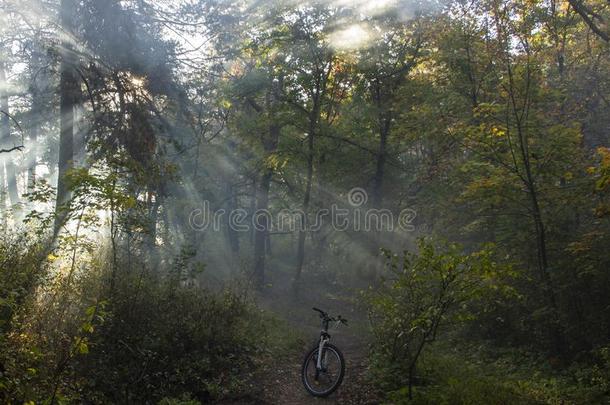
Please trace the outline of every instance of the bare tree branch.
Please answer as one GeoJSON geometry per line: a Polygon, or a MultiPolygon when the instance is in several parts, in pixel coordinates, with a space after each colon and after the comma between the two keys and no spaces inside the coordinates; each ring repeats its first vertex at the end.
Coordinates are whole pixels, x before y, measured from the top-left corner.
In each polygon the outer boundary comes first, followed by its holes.
{"type": "Polygon", "coordinates": [[[5,149],[0,149],[0,153],[9,153],[15,151],[20,151],[24,149],[24,146],[22,145],[18,145],[20,146],[15,146],[11,148],[5,149]]]}

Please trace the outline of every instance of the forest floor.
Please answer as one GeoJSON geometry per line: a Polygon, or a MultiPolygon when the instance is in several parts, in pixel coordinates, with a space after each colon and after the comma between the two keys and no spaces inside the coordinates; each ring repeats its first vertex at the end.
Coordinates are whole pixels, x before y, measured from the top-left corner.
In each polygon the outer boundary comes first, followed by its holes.
{"type": "MultiPolygon", "coordinates": [[[[270,344],[268,350],[257,360],[258,366],[247,378],[247,396],[222,403],[226,405],[263,405],[354,404],[382,404],[384,396],[373,383],[368,363],[369,346],[371,341],[369,322],[358,289],[348,289],[320,275],[306,273],[297,294],[293,288],[289,272],[276,271],[271,274],[265,291],[256,297],[257,304],[272,319],[268,331],[270,344]],[[349,320],[349,325],[330,330],[332,341],[343,353],[346,361],[346,372],[341,386],[327,398],[315,398],[306,391],[302,383],[300,374],[303,358],[319,339],[320,319],[312,309],[315,305],[334,316],[341,315],[349,320]]],[[[451,397],[457,403],[482,404],[504,403],[517,404],[533,404],[554,403],[571,404],[608,403],[608,393],[598,386],[576,383],[579,375],[599,375],[599,369],[583,369],[581,374],[556,373],[544,361],[525,351],[512,348],[501,348],[481,342],[456,346],[449,340],[444,345],[436,344],[421,369],[434,370],[429,377],[433,385],[418,387],[419,397],[427,403],[435,403],[451,397]]]]}
{"type": "MultiPolygon", "coordinates": [[[[275,342],[279,346],[283,346],[278,356],[269,356],[253,380],[258,384],[256,397],[249,403],[268,404],[290,404],[299,405],[328,403],[339,404],[378,404],[380,400],[368,378],[367,356],[368,352],[368,335],[367,320],[362,309],[357,304],[355,291],[345,291],[333,285],[314,278],[304,279],[298,295],[294,293],[289,276],[276,273],[268,291],[258,299],[260,307],[276,315],[285,328],[285,339],[295,342],[284,347],[281,342],[275,342]],[[333,316],[340,315],[348,319],[348,326],[340,326],[329,331],[332,337],[332,342],[343,352],[346,363],[346,372],[341,386],[332,394],[325,398],[317,398],[310,395],[303,386],[300,374],[303,358],[308,351],[313,347],[319,338],[320,324],[319,316],[311,308],[315,306],[321,308],[333,316]]],[[[282,332],[277,339],[283,339],[282,332]]]]}
{"type": "Polygon", "coordinates": [[[277,365],[262,370],[261,387],[260,403],[271,404],[289,404],[302,405],[327,403],[340,404],[375,404],[380,402],[367,381],[366,370],[366,347],[362,346],[361,342],[353,342],[342,344],[338,338],[335,343],[343,352],[346,362],[346,373],[342,384],[336,392],[325,398],[317,398],[310,395],[302,385],[300,374],[302,356],[297,357],[297,353],[287,362],[282,361],[277,365]]]}

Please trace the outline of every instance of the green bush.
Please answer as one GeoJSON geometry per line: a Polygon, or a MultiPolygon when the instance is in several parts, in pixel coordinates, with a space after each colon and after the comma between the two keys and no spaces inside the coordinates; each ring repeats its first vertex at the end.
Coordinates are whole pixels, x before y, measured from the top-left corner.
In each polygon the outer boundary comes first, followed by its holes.
{"type": "Polygon", "coordinates": [[[16,351],[11,342],[11,336],[15,335],[17,339],[24,339],[14,332],[19,329],[19,319],[33,294],[38,282],[47,270],[43,246],[38,237],[22,230],[18,231],[6,232],[3,228],[0,232],[0,403],[8,403],[10,399],[9,392],[15,389],[16,380],[22,388],[21,391],[25,390],[37,371],[35,367],[19,367],[23,364],[28,364],[40,354],[35,348],[25,351],[16,351]],[[8,371],[17,367],[21,368],[18,379],[8,371]]]}
{"type": "Polygon", "coordinates": [[[576,404],[581,405],[609,403],[610,393],[607,388],[609,364],[604,362],[602,353],[594,364],[574,364],[565,370],[554,370],[545,358],[535,354],[516,349],[500,349],[494,346],[479,345],[467,346],[463,345],[457,346],[439,342],[432,350],[427,350],[422,357],[419,366],[420,384],[415,387],[412,401],[408,399],[407,387],[402,387],[388,392],[388,402],[395,404],[454,404],[458,405],[535,404],[576,404]]]}
{"type": "Polygon", "coordinates": [[[381,284],[365,293],[374,339],[370,356],[372,378],[387,395],[386,400],[393,404],[482,404],[588,404],[607,403],[610,398],[610,350],[606,347],[598,348],[570,367],[558,367],[557,359],[540,353],[530,353],[521,348],[499,347],[495,341],[488,347],[480,338],[471,345],[465,344],[464,332],[468,323],[477,322],[481,308],[513,292],[505,290],[503,278],[512,272],[511,267],[501,267],[493,261],[491,248],[465,255],[459,246],[451,245],[438,248],[431,241],[420,240],[418,254],[404,253],[400,255],[385,252],[389,263],[387,275],[381,284]],[[452,320],[452,332],[440,333],[440,327],[452,320]],[[458,347],[449,345],[455,339],[462,342],[458,347]]]}
{"type": "Polygon", "coordinates": [[[45,273],[42,245],[38,238],[24,231],[12,232],[6,232],[3,228],[0,232],[0,336],[4,335],[10,328],[10,324],[14,314],[20,309],[36,284],[39,277],[45,273]]]}
{"type": "Polygon", "coordinates": [[[260,312],[234,292],[213,293],[194,288],[179,288],[169,293],[166,285],[153,277],[147,277],[140,284],[140,292],[136,291],[136,282],[125,282],[109,307],[110,317],[90,340],[91,349],[87,356],[83,356],[78,373],[85,381],[86,390],[93,393],[106,402],[157,401],[165,397],[179,397],[188,392],[195,399],[202,401],[239,393],[253,366],[253,359],[265,339],[260,312]]]}
{"type": "MultiPolygon", "coordinates": [[[[61,259],[51,258],[57,265],[41,283],[26,277],[28,269],[41,269],[39,260],[30,267],[25,263],[32,251],[20,249],[11,263],[24,274],[23,291],[19,312],[14,315],[14,327],[1,334],[0,403],[48,402],[129,403],[156,403],[163,400],[168,403],[202,402],[241,395],[256,368],[256,361],[267,340],[267,317],[237,290],[212,291],[176,283],[170,272],[152,271],[134,261],[128,269],[119,262],[114,289],[109,291],[111,261],[98,259],[80,262],[73,274],[64,271],[65,264],[61,259]]],[[[2,284],[2,294],[8,291],[7,284],[2,284]]],[[[2,278],[8,274],[3,267],[2,278]]],[[[9,251],[2,246],[0,252],[9,251]]]]}
{"type": "Polygon", "coordinates": [[[445,348],[440,354],[437,350],[428,352],[423,356],[420,367],[422,383],[415,388],[412,401],[408,400],[407,390],[403,388],[390,392],[388,398],[390,402],[398,404],[402,403],[440,405],[448,404],[455,405],[505,405],[534,404],[538,402],[525,398],[521,393],[519,387],[488,374],[463,358],[447,352],[445,348]]]}
{"type": "Polygon", "coordinates": [[[380,285],[369,290],[365,295],[375,340],[373,347],[372,360],[374,372],[378,374],[376,380],[380,382],[385,390],[395,390],[407,384],[410,391],[415,379],[415,371],[418,360],[425,347],[436,340],[441,325],[456,307],[464,307],[469,300],[478,295],[485,282],[492,280],[496,272],[496,265],[491,259],[491,250],[485,250],[467,255],[462,254],[462,248],[456,245],[448,245],[439,249],[430,241],[421,239],[417,255],[405,251],[402,256],[386,252],[388,263],[388,275],[380,285]]]}

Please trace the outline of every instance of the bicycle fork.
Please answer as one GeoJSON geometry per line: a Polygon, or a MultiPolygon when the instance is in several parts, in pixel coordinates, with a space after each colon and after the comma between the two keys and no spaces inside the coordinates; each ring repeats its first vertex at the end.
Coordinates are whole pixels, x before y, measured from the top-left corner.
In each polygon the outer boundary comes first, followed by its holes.
{"type": "Polygon", "coordinates": [[[330,340],[330,336],[325,332],[324,331],[321,335],[321,336],[318,349],[318,353],[316,367],[315,379],[317,380],[319,375],[320,371],[323,371],[324,356],[325,354],[324,347],[326,343],[330,340]]]}

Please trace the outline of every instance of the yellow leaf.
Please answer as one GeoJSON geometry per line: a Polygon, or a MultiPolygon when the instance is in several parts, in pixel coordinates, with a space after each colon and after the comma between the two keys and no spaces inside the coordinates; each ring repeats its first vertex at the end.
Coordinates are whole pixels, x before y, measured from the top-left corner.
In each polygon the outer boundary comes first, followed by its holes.
{"type": "Polygon", "coordinates": [[[83,323],[82,329],[84,332],[91,333],[94,331],[94,328],[92,324],[88,322],[87,321],[84,325],[83,323]]]}
{"type": "Polygon", "coordinates": [[[501,137],[505,135],[505,131],[497,127],[492,127],[492,134],[497,137],[501,137]]]}
{"type": "Polygon", "coordinates": [[[82,354],[86,354],[89,352],[88,345],[83,341],[79,342],[79,343],[77,348],[79,353],[82,354]]]}

